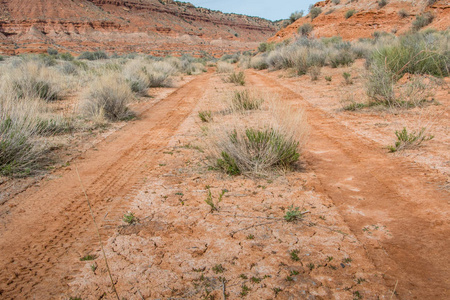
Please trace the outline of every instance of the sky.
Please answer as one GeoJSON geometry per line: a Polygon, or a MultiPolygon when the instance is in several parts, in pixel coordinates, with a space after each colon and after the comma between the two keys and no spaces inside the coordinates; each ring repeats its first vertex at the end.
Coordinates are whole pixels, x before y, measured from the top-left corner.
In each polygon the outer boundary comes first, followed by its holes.
{"type": "Polygon", "coordinates": [[[287,19],[293,11],[297,11],[304,10],[305,14],[306,14],[310,5],[315,3],[319,0],[304,0],[300,1],[292,0],[189,0],[184,2],[189,2],[195,5],[195,6],[217,10],[228,13],[235,13],[261,17],[271,20],[287,19]]]}

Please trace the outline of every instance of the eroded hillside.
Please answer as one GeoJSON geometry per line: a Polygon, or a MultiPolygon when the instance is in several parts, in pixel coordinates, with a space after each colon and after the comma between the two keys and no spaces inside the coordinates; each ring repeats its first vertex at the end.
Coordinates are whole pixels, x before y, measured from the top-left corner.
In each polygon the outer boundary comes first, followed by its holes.
{"type": "Polygon", "coordinates": [[[316,37],[325,37],[340,36],[344,39],[351,40],[370,37],[376,32],[404,33],[412,29],[413,23],[418,16],[428,13],[433,17],[431,24],[425,26],[439,30],[443,30],[447,29],[450,23],[450,8],[449,1],[441,0],[437,1],[419,0],[396,0],[384,1],[366,0],[352,1],[326,0],[315,4],[314,8],[319,15],[312,20],[311,13],[299,19],[292,24],[281,30],[273,37],[268,41],[273,42],[279,42],[291,38],[296,35],[300,27],[310,22],[313,27],[313,35],[316,37]]]}
{"type": "Polygon", "coordinates": [[[50,47],[63,51],[78,52],[100,49],[110,52],[122,53],[139,52],[160,55],[187,53],[197,55],[205,51],[219,55],[226,52],[253,49],[262,40],[274,35],[276,31],[275,25],[269,20],[233,14],[227,14],[202,8],[198,8],[189,3],[184,3],[173,1],[141,0],[58,0],[54,1],[46,0],[34,1],[30,4],[20,0],[3,0],[0,10],[0,53],[11,55],[27,52],[44,52],[50,47]]]}

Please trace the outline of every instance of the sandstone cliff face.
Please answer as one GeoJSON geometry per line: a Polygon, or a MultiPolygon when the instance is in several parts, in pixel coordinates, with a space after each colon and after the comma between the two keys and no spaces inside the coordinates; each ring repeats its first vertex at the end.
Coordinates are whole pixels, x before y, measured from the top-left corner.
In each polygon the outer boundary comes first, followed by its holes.
{"type": "Polygon", "coordinates": [[[289,26],[280,30],[275,36],[269,39],[270,42],[280,42],[296,35],[299,27],[306,23],[311,23],[314,27],[312,34],[316,37],[323,37],[340,36],[346,40],[371,37],[374,32],[389,32],[400,34],[409,31],[416,16],[426,12],[430,12],[435,16],[434,21],[427,27],[443,30],[447,29],[450,25],[450,2],[447,0],[440,0],[436,1],[432,4],[427,0],[387,0],[387,5],[380,7],[377,0],[360,0],[354,1],[348,0],[335,1],[327,0],[314,4],[322,9],[322,13],[312,21],[309,15],[298,20],[289,26]],[[353,9],[354,11],[353,17],[345,18],[346,12],[353,9]],[[399,11],[405,11],[407,15],[401,15],[399,11]],[[339,2],[337,5],[333,2],[339,2]]]}
{"type": "Polygon", "coordinates": [[[170,0],[37,0],[30,1],[20,0],[0,0],[0,53],[12,55],[27,52],[44,52],[50,47],[63,51],[77,53],[88,50],[102,50],[119,53],[140,52],[158,55],[179,55],[185,53],[198,55],[205,51],[218,55],[228,52],[254,49],[258,44],[276,33],[276,26],[268,20],[240,15],[223,13],[196,7],[189,3],[183,3],[170,0]]]}

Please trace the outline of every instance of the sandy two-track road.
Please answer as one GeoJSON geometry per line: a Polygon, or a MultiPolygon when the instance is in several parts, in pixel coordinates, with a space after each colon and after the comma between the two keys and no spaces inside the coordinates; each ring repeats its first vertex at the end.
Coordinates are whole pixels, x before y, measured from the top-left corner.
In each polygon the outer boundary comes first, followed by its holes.
{"type": "MultiPolygon", "coordinates": [[[[117,233],[117,228],[104,220],[119,219],[129,209],[135,198],[144,188],[165,156],[166,147],[179,131],[188,130],[179,126],[192,126],[192,130],[199,129],[185,120],[193,119],[205,94],[214,96],[218,85],[226,85],[208,72],[199,76],[141,113],[139,117],[76,159],[69,168],[56,170],[52,180],[43,180],[1,206],[0,245],[0,299],[39,299],[68,298],[78,292],[86,297],[93,296],[103,281],[97,282],[92,292],[86,284],[73,286],[72,282],[80,277],[80,266],[79,258],[91,251],[99,248],[89,211],[75,170],[77,166],[101,229],[102,238],[105,242],[117,233]]],[[[311,135],[303,156],[308,171],[318,178],[309,187],[321,197],[330,199],[337,208],[335,226],[346,226],[358,247],[356,251],[363,256],[361,266],[383,275],[379,282],[387,288],[372,288],[369,281],[365,287],[384,300],[392,295],[401,299],[446,299],[450,297],[450,250],[448,207],[448,192],[438,188],[445,180],[444,175],[423,165],[415,164],[405,158],[391,156],[375,142],[357,135],[326,112],[310,104],[295,88],[291,82],[271,76],[264,72],[247,71],[247,86],[279,94],[282,100],[302,107],[306,110],[311,128],[311,135]],[[368,235],[367,231],[376,231],[379,227],[388,228],[389,232],[378,236],[368,235]]],[[[189,233],[199,239],[220,238],[220,231],[197,230],[195,221],[189,233]]],[[[166,245],[158,268],[178,268],[163,260],[170,255],[170,245],[166,245]]],[[[167,298],[162,294],[144,293],[142,287],[132,298],[167,298]]],[[[201,195],[192,206],[206,209],[201,195]]],[[[334,291],[327,290],[320,298],[334,298],[334,291]]],[[[216,257],[233,249],[231,245],[229,249],[215,249],[216,257]]],[[[150,278],[156,291],[161,282],[156,278],[150,278]]],[[[123,277],[119,277],[117,285],[124,288],[123,277]]],[[[263,248],[271,243],[269,239],[261,242],[263,248]]],[[[147,273],[133,274],[128,276],[152,276],[147,273]]],[[[129,258],[111,258],[112,264],[118,261],[129,258]]],[[[270,280],[275,280],[280,273],[270,275],[270,280]]],[[[278,187],[273,187],[272,194],[279,194],[278,187]]],[[[103,289],[111,291],[105,280],[103,289]]],[[[179,239],[170,241],[174,244],[184,242],[179,239]]],[[[231,293],[230,299],[238,298],[238,294],[231,293]]],[[[261,298],[249,293],[249,299],[261,298]]],[[[215,170],[205,176],[215,177],[215,170]]],[[[167,214],[167,218],[173,218],[176,214],[167,214]]],[[[161,220],[174,224],[176,220],[161,220]]],[[[290,286],[290,290],[296,290],[295,284],[290,286]]],[[[240,275],[224,273],[231,277],[240,275]]],[[[284,297],[296,297],[292,293],[284,297]]],[[[166,234],[171,234],[169,225],[166,234]]],[[[282,293],[277,297],[284,298],[282,293]]]]}

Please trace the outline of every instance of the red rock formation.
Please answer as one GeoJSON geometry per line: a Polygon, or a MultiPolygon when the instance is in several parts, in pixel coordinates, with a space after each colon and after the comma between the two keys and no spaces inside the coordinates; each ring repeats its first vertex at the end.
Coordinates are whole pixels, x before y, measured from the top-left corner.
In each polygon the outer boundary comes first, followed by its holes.
{"type": "Polygon", "coordinates": [[[166,0],[15,0],[0,0],[0,53],[13,54],[28,52],[44,52],[50,47],[63,51],[78,53],[88,50],[102,50],[119,53],[130,52],[140,52],[160,55],[188,53],[198,55],[205,51],[218,55],[228,52],[253,49],[262,41],[276,33],[276,25],[268,20],[240,15],[223,13],[193,6],[192,4],[166,0]]]}
{"type": "Polygon", "coordinates": [[[447,29],[450,25],[450,6],[448,0],[438,0],[433,4],[429,5],[427,0],[388,0],[384,7],[380,7],[377,0],[367,0],[351,1],[341,0],[339,4],[335,4],[330,0],[315,3],[316,7],[321,7],[322,13],[312,21],[309,15],[299,19],[288,27],[282,29],[273,37],[268,40],[271,42],[280,42],[286,39],[294,37],[297,33],[299,27],[306,23],[310,23],[314,26],[313,35],[316,37],[323,37],[340,36],[346,40],[371,37],[374,32],[378,31],[391,32],[399,34],[409,31],[416,16],[425,12],[431,12],[435,17],[433,22],[427,27],[443,30],[447,29]],[[345,13],[351,9],[355,10],[354,15],[347,19],[345,17],[345,13]],[[407,12],[409,16],[400,16],[401,9],[407,12]]]}

